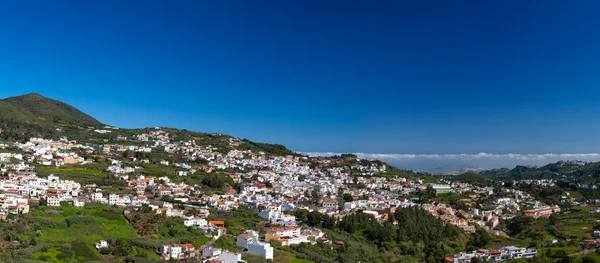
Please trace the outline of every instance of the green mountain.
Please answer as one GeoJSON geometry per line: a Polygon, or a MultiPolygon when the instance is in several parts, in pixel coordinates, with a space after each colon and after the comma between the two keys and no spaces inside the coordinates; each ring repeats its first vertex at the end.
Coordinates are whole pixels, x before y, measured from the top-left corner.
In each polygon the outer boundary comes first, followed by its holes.
{"type": "Polygon", "coordinates": [[[456,181],[474,184],[479,185],[490,185],[494,182],[492,180],[480,174],[473,172],[466,172],[452,177],[452,179],[456,181]]]}
{"type": "Polygon", "coordinates": [[[26,95],[13,97],[5,99],[2,101],[12,104],[17,108],[31,113],[39,120],[53,121],[55,123],[63,122],[68,124],[80,126],[96,126],[103,125],[98,120],[65,103],[55,100],[47,98],[35,93],[26,95]]]}
{"type": "Polygon", "coordinates": [[[502,180],[516,180],[539,179],[565,179],[571,181],[579,182],[583,183],[588,182],[597,182],[600,178],[600,162],[565,161],[557,161],[559,162],[552,163],[542,166],[527,166],[519,165],[512,169],[505,168],[488,170],[480,172],[481,175],[490,178],[502,180]]]}
{"type": "Polygon", "coordinates": [[[25,95],[7,98],[0,101],[0,129],[2,129],[1,137],[6,138],[21,139],[33,136],[52,134],[53,130],[60,126],[94,127],[102,125],[99,121],[75,108],[65,103],[44,97],[35,93],[25,95]]]}

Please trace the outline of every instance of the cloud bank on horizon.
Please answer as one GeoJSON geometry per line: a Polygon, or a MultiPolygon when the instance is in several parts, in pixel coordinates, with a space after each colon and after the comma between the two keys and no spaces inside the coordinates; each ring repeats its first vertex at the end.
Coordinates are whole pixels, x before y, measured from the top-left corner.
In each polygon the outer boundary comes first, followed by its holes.
{"type": "MultiPolygon", "coordinates": [[[[498,154],[481,152],[477,154],[392,154],[370,153],[352,153],[363,159],[377,159],[402,168],[420,170],[444,168],[483,168],[487,169],[504,167],[508,168],[512,168],[518,165],[542,165],[563,160],[594,161],[600,161],[600,153],[566,153],[556,154],[552,153],[538,154],[515,154],[511,153],[505,154],[498,154]]],[[[330,156],[342,154],[331,152],[303,152],[302,154],[313,156],[330,156]]]]}

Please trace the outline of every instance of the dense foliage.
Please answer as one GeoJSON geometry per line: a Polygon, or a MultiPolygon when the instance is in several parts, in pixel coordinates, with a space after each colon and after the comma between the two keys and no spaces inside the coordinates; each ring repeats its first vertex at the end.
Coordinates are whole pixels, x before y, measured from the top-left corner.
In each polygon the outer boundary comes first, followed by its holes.
{"type": "Polygon", "coordinates": [[[49,137],[56,134],[56,128],[60,125],[70,125],[83,127],[94,126],[99,126],[102,124],[92,117],[65,103],[43,97],[38,94],[30,94],[22,96],[14,97],[0,100],[0,127],[3,131],[0,134],[3,139],[8,139],[21,140],[39,136],[44,136],[49,137]]]}
{"type": "Polygon", "coordinates": [[[290,150],[283,145],[279,144],[274,144],[254,142],[243,138],[242,143],[238,148],[240,150],[251,150],[254,152],[264,152],[276,156],[299,155],[294,152],[290,150]]]}
{"type": "MultiPolygon", "coordinates": [[[[411,208],[401,208],[391,215],[388,221],[380,223],[371,215],[363,213],[350,214],[340,220],[336,220],[332,217],[315,212],[309,212],[305,210],[296,210],[295,215],[309,225],[331,230],[327,233],[345,242],[345,245],[334,250],[322,250],[321,247],[328,245],[306,246],[293,246],[301,257],[318,262],[356,262],[360,260],[364,262],[403,262],[407,260],[433,262],[439,262],[447,255],[465,248],[469,239],[463,231],[454,225],[446,224],[422,209],[415,207],[411,208]]],[[[485,245],[489,240],[488,232],[482,231],[477,240],[471,241],[476,245],[485,245]]]]}
{"type": "Polygon", "coordinates": [[[452,179],[456,181],[482,186],[489,186],[494,184],[494,181],[493,181],[486,177],[480,174],[473,172],[467,172],[454,176],[452,179]]]}

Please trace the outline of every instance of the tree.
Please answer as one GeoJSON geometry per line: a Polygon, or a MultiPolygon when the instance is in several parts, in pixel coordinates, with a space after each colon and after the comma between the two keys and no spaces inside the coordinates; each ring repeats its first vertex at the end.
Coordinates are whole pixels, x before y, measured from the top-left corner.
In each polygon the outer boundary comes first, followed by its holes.
{"type": "Polygon", "coordinates": [[[352,202],[353,200],[353,199],[352,195],[348,193],[344,193],[343,196],[343,200],[346,202],[352,202]]]}
{"type": "Polygon", "coordinates": [[[40,198],[39,201],[39,206],[47,206],[47,200],[44,198],[40,198]]]}
{"type": "Polygon", "coordinates": [[[338,210],[340,211],[344,210],[345,205],[345,201],[343,195],[344,195],[343,190],[341,187],[339,188],[338,189],[337,196],[338,210]]]}
{"type": "Polygon", "coordinates": [[[587,255],[582,259],[582,263],[600,263],[600,257],[599,257],[596,255],[587,255]]]}
{"type": "Polygon", "coordinates": [[[127,159],[128,158],[133,156],[133,152],[131,150],[127,150],[122,153],[123,158],[127,159]]]}
{"type": "Polygon", "coordinates": [[[469,239],[468,245],[473,247],[474,248],[479,248],[486,247],[491,239],[490,236],[485,229],[481,228],[478,227],[475,233],[471,234],[470,238],[469,239]]]}
{"type": "Polygon", "coordinates": [[[299,220],[303,222],[306,222],[309,211],[305,209],[296,209],[298,210],[294,211],[294,216],[299,220]]]}
{"type": "Polygon", "coordinates": [[[317,185],[313,187],[311,193],[311,201],[313,205],[318,204],[318,203],[321,198],[321,187],[318,185],[317,185]]]}
{"type": "Polygon", "coordinates": [[[556,224],[558,220],[558,216],[555,214],[551,214],[549,218],[549,225],[552,226],[556,226],[556,224]]]}
{"type": "Polygon", "coordinates": [[[509,231],[511,236],[512,235],[516,235],[520,233],[524,230],[529,228],[530,224],[533,223],[534,220],[530,217],[523,215],[519,215],[510,220],[511,221],[507,224],[507,228],[509,231]]]}
{"type": "Polygon", "coordinates": [[[307,224],[310,226],[316,226],[320,224],[323,218],[323,215],[320,213],[316,211],[312,211],[314,212],[309,212],[307,215],[307,224]]]}
{"type": "Polygon", "coordinates": [[[142,207],[141,212],[144,213],[150,213],[152,212],[152,208],[148,205],[147,204],[143,204],[142,207]]]}
{"type": "Polygon", "coordinates": [[[207,176],[202,179],[202,184],[207,186],[211,188],[217,189],[221,189],[224,185],[224,182],[214,173],[207,176]]]}
{"type": "Polygon", "coordinates": [[[432,199],[436,197],[436,192],[433,188],[429,187],[424,191],[419,190],[417,193],[417,194],[419,198],[419,202],[423,203],[427,203],[430,199],[432,199]]]}
{"type": "Polygon", "coordinates": [[[329,229],[333,229],[336,225],[336,221],[334,217],[332,216],[325,215],[324,217],[323,215],[323,220],[322,225],[323,227],[329,229]]]}

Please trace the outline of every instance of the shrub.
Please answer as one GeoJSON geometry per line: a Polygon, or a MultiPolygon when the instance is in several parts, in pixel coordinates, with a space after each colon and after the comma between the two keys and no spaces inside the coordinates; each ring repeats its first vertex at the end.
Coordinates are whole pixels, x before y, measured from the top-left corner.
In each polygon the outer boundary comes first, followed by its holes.
{"type": "Polygon", "coordinates": [[[82,215],[78,215],[76,216],[72,216],[65,219],[65,221],[68,227],[69,227],[74,224],[88,224],[94,222],[95,219],[93,217],[82,215]]]}

